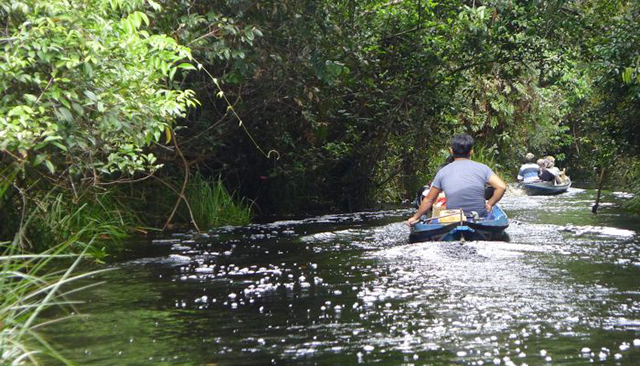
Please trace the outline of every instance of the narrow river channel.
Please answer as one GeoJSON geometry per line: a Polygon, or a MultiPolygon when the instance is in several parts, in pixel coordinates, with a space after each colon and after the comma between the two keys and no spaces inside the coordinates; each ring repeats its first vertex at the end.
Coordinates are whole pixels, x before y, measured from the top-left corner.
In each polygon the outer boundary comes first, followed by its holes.
{"type": "MultiPolygon", "coordinates": [[[[558,197],[529,197],[512,188],[500,204],[510,217],[509,242],[408,243],[408,228],[401,222],[413,212],[413,208],[324,216],[237,228],[222,228],[205,235],[177,234],[148,243],[131,243],[125,259],[109,266],[113,269],[90,280],[105,283],[74,294],[80,316],[47,326],[44,335],[67,357],[82,365],[241,365],[290,364],[314,365],[399,364],[526,365],[640,364],[640,238],[640,222],[620,209],[625,193],[606,193],[598,216],[589,210],[596,194],[591,190],[573,189],[558,197]]],[[[46,314],[51,319],[66,315],[58,310],[46,314]]]]}

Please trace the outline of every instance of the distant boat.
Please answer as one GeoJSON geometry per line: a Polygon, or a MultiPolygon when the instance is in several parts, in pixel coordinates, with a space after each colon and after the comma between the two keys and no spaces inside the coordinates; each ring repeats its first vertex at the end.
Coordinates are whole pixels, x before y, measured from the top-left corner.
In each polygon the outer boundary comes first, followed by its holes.
{"type": "Polygon", "coordinates": [[[557,185],[552,182],[539,182],[525,183],[521,183],[521,187],[523,188],[527,195],[533,196],[534,195],[557,195],[563,193],[567,191],[571,185],[571,181],[567,176],[567,180],[565,183],[557,185]]]}
{"type": "Polygon", "coordinates": [[[477,219],[461,217],[456,222],[446,222],[440,223],[439,218],[435,218],[429,219],[425,222],[419,222],[413,225],[409,237],[411,243],[427,241],[455,241],[466,240],[470,241],[485,240],[503,240],[507,237],[505,231],[508,226],[508,217],[500,207],[494,206],[492,210],[487,217],[477,219]]]}

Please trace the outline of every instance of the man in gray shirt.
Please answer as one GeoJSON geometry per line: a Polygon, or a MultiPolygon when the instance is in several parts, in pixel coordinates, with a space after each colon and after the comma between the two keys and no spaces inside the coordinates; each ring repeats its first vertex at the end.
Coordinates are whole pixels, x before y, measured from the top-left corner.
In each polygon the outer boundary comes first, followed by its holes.
{"type": "Polygon", "coordinates": [[[473,138],[466,134],[458,134],[453,137],[450,150],[455,160],[437,173],[429,192],[414,215],[406,222],[410,226],[419,221],[422,215],[426,213],[432,206],[439,193],[444,190],[447,200],[446,209],[462,209],[466,215],[470,216],[473,210],[483,217],[487,215],[502,197],[506,189],[506,183],[499,177],[486,165],[472,161],[470,157],[473,151],[473,138]],[[491,198],[485,202],[485,187],[487,183],[495,189],[491,198]]]}

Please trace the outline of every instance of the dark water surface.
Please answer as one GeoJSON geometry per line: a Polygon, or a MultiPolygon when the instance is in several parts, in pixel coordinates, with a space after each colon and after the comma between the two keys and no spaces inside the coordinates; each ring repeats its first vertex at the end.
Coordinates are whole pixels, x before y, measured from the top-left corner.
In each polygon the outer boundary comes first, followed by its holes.
{"type": "Polygon", "coordinates": [[[538,365],[543,364],[578,365],[587,364],[640,365],[640,246],[638,217],[625,215],[619,207],[626,195],[619,193],[606,194],[598,216],[590,214],[595,192],[574,189],[558,197],[528,197],[512,189],[500,204],[510,217],[509,242],[428,243],[408,244],[408,230],[402,223],[414,210],[405,209],[326,216],[238,228],[225,228],[203,235],[180,234],[145,244],[133,244],[126,260],[110,266],[114,269],[91,280],[107,282],[74,295],[85,303],[76,307],[82,315],[47,327],[45,335],[68,357],[80,364],[105,365],[143,365],[388,364],[538,365]]]}

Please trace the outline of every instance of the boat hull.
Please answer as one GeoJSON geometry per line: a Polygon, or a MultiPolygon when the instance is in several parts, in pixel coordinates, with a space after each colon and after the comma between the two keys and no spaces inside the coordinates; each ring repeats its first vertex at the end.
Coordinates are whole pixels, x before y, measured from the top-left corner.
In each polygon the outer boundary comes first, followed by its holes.
{"type": "Polygon", "coordinates": [[[411,243],[428,241],[459,241],[464,240],[468,241],[487,240],[506,240],[506,235],[505,231],[508,226],[508,219],[506,215],[500,208],[496,206],[485,220],[473,222],[473,220],[461,222],[445,224],[438,223],[437,219],[427,223],[419,222],[412,226],[409,240],[411,243]]]}
{"type": "Polygon", "coordinates": [[[553,182],[522,183],[521,186],[527,195],[533,196],[534,195],[556,195],[561,194],[567,191],[571,185],[570,179],[567,183],[560,185],[554,185],[553,182]]]}

